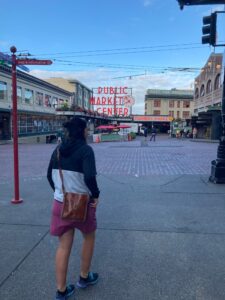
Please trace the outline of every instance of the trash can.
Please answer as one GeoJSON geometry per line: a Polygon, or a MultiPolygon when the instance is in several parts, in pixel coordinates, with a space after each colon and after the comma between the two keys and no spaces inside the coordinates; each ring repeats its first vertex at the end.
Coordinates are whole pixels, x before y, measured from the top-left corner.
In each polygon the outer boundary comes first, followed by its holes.
{"type": "Polygon", "coordinates": [[[40,143],[40,137],[37,137],[36,141],[38,142],[36,143],[40,143]]]}

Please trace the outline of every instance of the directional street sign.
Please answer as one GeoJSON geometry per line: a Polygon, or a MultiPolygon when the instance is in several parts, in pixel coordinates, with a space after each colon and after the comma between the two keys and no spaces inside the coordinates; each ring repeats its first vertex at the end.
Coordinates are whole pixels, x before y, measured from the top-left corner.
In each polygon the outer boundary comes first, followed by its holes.
{"type": "Polygon", "coordinates": [[[16,62],[17,65],[51,65],[52,63],[52,61],[50,60],[45,60],[29,59],[17,59],[16,62]]]}

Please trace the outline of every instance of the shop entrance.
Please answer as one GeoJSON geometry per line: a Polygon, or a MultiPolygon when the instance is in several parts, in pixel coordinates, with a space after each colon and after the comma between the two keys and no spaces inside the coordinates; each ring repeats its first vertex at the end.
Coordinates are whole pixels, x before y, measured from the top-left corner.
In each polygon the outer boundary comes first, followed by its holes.
{"type": "Polygon", "coordinates": [[[4,112],[0,112],[0,140],[9,140],[11,138],[10,129],[10,113],[4,112]]]}
{"type": "MultiPolygon", "coordinates": [[[[143,122],[143,127],[142,125],[141,129],[145,127],[147,127],[149,133],[150,131],[151,133],[151,129],[152,127],[156,128],[157,132],[157,133],[161,133],[168,134],[168,132],[170,129],[170,122],[143,122]]],[[[142,129],[141,131],[143,131],[142,129]]]]}

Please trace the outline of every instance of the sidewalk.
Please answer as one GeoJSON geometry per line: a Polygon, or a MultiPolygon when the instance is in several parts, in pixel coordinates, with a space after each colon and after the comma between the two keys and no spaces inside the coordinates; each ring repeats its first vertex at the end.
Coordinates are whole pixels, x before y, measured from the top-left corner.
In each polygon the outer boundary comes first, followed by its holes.
{"type": "MultiPolygon", "coordinates": [[[[139,176],[123,174],[110,174],[101,170],[98,180],[101,190],[101,199],[98,209],[98,227],[96,247],[93,262],[93,270],[99,272],[101,277],[98,285],[91,287],[85,291],[76,291],[76,299],[121,300],[127,299],[154,300],[168,299],[172,300],[189,299],[204,300],[225,300],[225,185],[215,185],[208,182],[208,175],[203,174],[195,175],[178,174],[174,175],[153,175],[139,176]]],[[[57,244],[57,240],[49,235],[49,223],[52,200],[52,193],[44,176],[35,178],[21,178],[21,195],[25,203],[18,205],[13,205],[9,202],[13,195],[12,182],[0,184],[0,236],[1,240],[0,253],[1,257],[0,266],[0,299],[9,300],[49,300],[54,298],[55,289],[54,272],[54,255],[57,244]]],[[[68,280],[73,283],[77,278],[79,273],[79,256],[82,239],[80,233],[77,232],[71,259],[68,280]]],[[[161,148],[155,144],[149,144],[148,148],[144,148],[145,153],[153,151],[153,146],[164,155],[166,148],[161,148]]],[[[100,148],[109,147],[112,151],[116,150],[114,144],[94,145],[97,156],[100,148]]],[[[131,153],[136,153],[138,142],[129,145],[131,153]]],[[[174,148],[177,153],[182,148],[174,148]]]]}

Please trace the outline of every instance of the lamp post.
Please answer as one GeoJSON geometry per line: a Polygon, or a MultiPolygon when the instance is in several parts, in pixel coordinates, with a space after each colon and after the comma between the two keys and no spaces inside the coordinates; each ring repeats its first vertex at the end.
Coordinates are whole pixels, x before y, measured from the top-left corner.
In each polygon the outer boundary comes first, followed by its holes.
{"type": "Polygon", "coordinates": [[[17,66],[16,58],[16,54],[15,54],[17,50],[15,46],[13,46],[9,49],[12,53],[12,93],[13,113],[13,139],[14,159],[14,197],[15,198],[10,201],[14,204],[18,204],[23,202],[23,201],[19,196],[19,169],[18,148],[18,135],[17,114],[17,83],[16,64],[17,66]]]}

